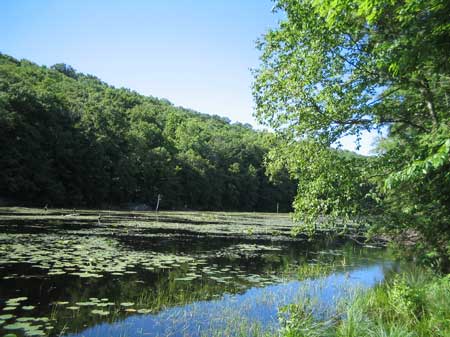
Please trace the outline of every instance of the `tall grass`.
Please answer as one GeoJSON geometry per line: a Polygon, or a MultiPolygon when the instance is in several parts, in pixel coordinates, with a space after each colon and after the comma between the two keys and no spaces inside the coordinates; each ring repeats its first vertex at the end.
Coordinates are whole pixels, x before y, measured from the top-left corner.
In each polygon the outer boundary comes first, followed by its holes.
{"type": "Polygon", "coordinates": [[[298,304],[289,308],[290,317],[283,322],[283,327],[280,333],[282,337],[322,336],[339,337],[358,337],[362,336],[375,337],[450,337],[450,275],[444,276],[438,276],[429,271],[421,269],[414,269],[395,276],[387,282],[365,293],[359,294],[352,303],[343,306],[339,315],[332,320],[324,322],[318,322],[304,309],[304,305],[298,304]]]}

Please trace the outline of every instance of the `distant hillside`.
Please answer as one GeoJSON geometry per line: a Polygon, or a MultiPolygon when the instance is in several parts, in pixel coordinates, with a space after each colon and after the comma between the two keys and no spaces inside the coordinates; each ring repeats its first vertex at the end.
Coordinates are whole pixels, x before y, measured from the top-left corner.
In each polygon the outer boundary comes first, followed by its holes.
{"type": "Polygon", "coordinates": [[[269,181],[263,166],[264,157],[274,141],[272,133],[254,131],[249,125],[231,124],[228,119],[204,114],[174,106],[166,100],[141,95],[131,90],[109,86],[94,76],[82,74],[65,64],[58,64],[49,68],[0,54],[0,198],[36,205],[90,207],[122,206],[133,203],[143,203],[154,206],[158,194],[162,195],[161,208],[166,209],[240,210],[275,211],[277,201],[281,210],[289,210],[296,186],[284,173],[274,183],[269,181]]]}

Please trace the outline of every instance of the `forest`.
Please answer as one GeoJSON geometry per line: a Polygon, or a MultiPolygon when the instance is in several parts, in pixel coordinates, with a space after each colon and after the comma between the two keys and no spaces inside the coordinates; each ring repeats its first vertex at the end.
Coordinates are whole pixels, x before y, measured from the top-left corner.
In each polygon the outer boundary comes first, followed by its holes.
{"type": "Polygon", "coordinates": [[[127,89],[111,87],[94,76],[82,74],[66,64],[56,64],[51,67],[39,66],[27,60],[17,60],[3,53],[0,57],[0,137],[1,150],[0,167],[0,197],[4,201],[44,207],[130,207],[143,204],[153,209],[156,205],[158,196],[161,195],[160,209],[276,211],[290,210],[296,184],[286,173],[281,171],[270,179],[265,172],[264,157],[276,140],[272,133],[253,130],[251,126],[231,122],[226,118],[203,114],[173,105],[167,100],[144,96],[127,89]]]}

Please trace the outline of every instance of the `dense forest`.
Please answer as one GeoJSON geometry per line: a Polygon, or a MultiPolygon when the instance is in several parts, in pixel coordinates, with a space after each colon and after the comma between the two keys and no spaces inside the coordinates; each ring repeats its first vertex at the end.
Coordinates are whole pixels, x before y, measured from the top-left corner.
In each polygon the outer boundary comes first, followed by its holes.
{"type": "Polygon", "coordinates": [[[57,64],[49,68],[0,54],[0,183],[0,196],[3,200],[43,206],[112,207],[146,204],[155,207],[158,194],[162,196],[161,209],[241,210],[252,211],[257,210],[276,211],[278,202],[280,210],[289,210],[297,185],[282,171],[270,179],[265,175],[264,158],[276,140],[271,133],[254,131],[250,125],[234,123],[223,117],[212,116],[175,106],[166,100],[141,95],[133,91],[108,85],[92,75],[85,75],[64,64],[57,64]]]}

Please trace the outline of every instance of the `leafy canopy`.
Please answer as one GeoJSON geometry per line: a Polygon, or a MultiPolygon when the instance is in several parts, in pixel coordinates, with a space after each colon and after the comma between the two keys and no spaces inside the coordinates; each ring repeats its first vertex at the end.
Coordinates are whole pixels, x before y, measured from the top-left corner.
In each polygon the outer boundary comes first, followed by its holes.
{"type": "Polygon", "coordinates": [[[450,3],[445,0],[279,0],[275,8],[285,12],[286,16],[277,29],[271,30],[257,43],[262,52],[260,67],[255,70],[254,95],[257,106],[256,115],[260,122],[273,128],[284,144],[269,156],[273,172],[284,165],[299,181],[297,196],[294,205],[297,216],[306,228],[312,230],[321,221],[335,224],[344,219],[353,219],[366,224],[372,222],[403,234],[407,228],[420,233],[428,250],[442,256],[449,255],[450,185],[449,169],[450,135],[449,127],[450,87],[450,3]],[[379,131],[382,139],[379,143],[376,156],[364,157],[333,149],[342,137],[350,135],[356,136],[358,145],[363,131],[379,131]]]}

